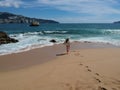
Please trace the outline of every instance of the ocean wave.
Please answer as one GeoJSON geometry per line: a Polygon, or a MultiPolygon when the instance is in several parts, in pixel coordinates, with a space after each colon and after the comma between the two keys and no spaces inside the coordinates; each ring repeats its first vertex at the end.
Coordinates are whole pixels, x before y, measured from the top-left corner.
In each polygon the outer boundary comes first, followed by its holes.
{"type": "Polygon", "coordinates": [[[120,46],[120,40],[111,38],[109,37],[90,37],[88,38],[83,38],[78,41],[82,42],[80,41],[84,42],[85,41],[97,43],[107,43],[111,44],[115,46],[120,46]]]}
{"type": "Polygon", "coordinates": [[[41,33],[48,34],[65,34],[69,31],[44,31],[41,33]]]}
{"type": "Polygon", "coordinates": [[[87,29],[83,30],[63,30],[65,31],[61,30],[55,30],[49,31],[51,30],[44,31],[43,29],[43,31],[29,32],[22,33],[16,34],[10,34],[11,37],[25,37],[34,36],[39,35],[37,36],[42,35],[57,34],[62,35],[60,34],[65,34],[65,35],[69,34],[70,36],[70,34],[79,35],[84,35],[82,36],[86,35],[90,35],[88,36],[93,35],[97,35],[95,36],[100,35],[107,35],[111,34],[109,35],[114,34],[119,35],[120,33],[120,29],[102,29],[98,30],[94,29],[89,30],[91,29],[87,29]]]}
{"type": "Polygon", "coordinates": [[[116,35],[120,34],[120,29],[106,29],[108,30],[103,30],[103,33],[106,34],[116,34],[116,35]]]}
{"type": "Polygon", "coordinates": [[[11,37],[15,37],[20,36],[21,37],[25,36],[38,35],[42,35],[44,34],[40,31],[41,32],[28,32],[24,33],[26,32],[22,33],[14,34],[10,34],[11,37]]]}
{"type": "Polygon", "coordinates": [[[29,32],[16,34],[10,34],[10,37],[17,37],[30,36],[40,35],[51,34],[67,34],[69,32],[67,31],[40,31],[36,32],[29,32]]]}
{"type": "Polygon", "coordinates": [[[32,33],[25,33],[21,34],[23,33],[17,34],[11,34],[10,36],[15,38],[20,41],[16,43],[5,44],[0,46],[0,55],[2,55],[7,54],[20,52],[29,50],[39,47],[41,47],[53,45],[53,43],[49,42],[52,38],[53,39],[52,37],[48,36],[44,36],[38,35],[38,34],[34,32],[35,33],[30,34],[32,33]]]}
{"type": "Polygon", "coordinates": [[[52,40],[50,39],[52,38],[43,37],[45,38],[41,37],[34,36],[27,38],[23,38],[20,40],[19,38],[19,42],[15,43],[5,44],[0,46],[0,55],[3,55],[8,54],[21,52],[30,50],[35,48],[39,48],[47,46],[50,46],[54,44],[48,41],[52,40]]]}

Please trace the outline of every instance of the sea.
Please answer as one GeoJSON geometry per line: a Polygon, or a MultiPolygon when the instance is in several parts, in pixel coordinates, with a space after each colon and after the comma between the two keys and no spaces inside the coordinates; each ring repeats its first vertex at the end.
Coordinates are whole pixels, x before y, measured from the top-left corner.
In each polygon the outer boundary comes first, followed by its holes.
{"type": "Polygon", "coordinates": [[[11,38],[14,38],[20,41],[16,43],[4,44],[0,45],[0,55],[10,54],[12,53],[16,53],[29,50],[36,48],[44,47],[46,46],[50,46],[55,45],[49,41],[51,40],[54,39],[57,41],[57,44],[62,43],[63,43],[66,38],[70,38],[71,43],[72,42],[76,41],[81,42],[86,42],[84,41],[99,43],[97,42],[104,43],[108,43],[119,47],[120,45],[120,24],[108,23],[77,23],[71,24],[73,23],[67,23],[53,24],[49,23],[51,24],[40,24],[40,26],[38,26],[30,27],[29,24],[0,24],[0,31],[3,31],[7,33],[11,38]]]}

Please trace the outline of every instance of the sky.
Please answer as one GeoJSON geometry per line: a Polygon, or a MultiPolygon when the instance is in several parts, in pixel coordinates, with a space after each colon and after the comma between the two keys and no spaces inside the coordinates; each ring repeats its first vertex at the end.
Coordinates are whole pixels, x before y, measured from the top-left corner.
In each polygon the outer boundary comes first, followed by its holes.
{"type": "Polygon", "coordinates": [[[45,19],[50,19],[58,21],[62,23],[111,23],[115,21],[119,21],[120,19],[120,0],[0,0],[0,12],[8,12],[20,15],[24,15],[25,16],[38,18],[45,19]]]}

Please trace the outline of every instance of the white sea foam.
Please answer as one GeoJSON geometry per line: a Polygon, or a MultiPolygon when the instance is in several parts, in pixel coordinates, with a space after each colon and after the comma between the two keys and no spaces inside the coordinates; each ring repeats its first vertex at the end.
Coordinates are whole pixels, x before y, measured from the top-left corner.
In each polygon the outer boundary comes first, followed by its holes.
{"type": "Polygon", "coordinates": [[[69,32],[67,31],[43,31],[47,34],[59,33],[63,34],[69,32]]]}
{"type": "Polygon", "coordinates": [[[78,41],[81,41],[83,42],[86,41],[92,42],[99,43],[97,42],[102,43],[108,43],[116,46],[120,46],[120,40],[113,39],[109,37],[90,37],[92,38],[88,37],[90,38],[83,38],[78,41]]]}
{"type": "Polygon", "coordinates": [[[116,34],[120,34],[120,29],[107,29],[102,31],[104,32],[102,33],[107,33],[116,34]]]}
{"type": "Polygon", "coordinates": [[[19,42],[15,43],[5,44],[0,46],[0,55],[2,55],[7,54],[20,52],[29,50],[40,47],[49,46],[53,45],[53,43],[49,42],[49,41],[54,38],[47,36],[41,36],[34,34],[29,34],[29,35],[25,33],[23,34],[13,34],[9,36],[13,37],[14,37],[14,38],[19,40],[19,42]]]}

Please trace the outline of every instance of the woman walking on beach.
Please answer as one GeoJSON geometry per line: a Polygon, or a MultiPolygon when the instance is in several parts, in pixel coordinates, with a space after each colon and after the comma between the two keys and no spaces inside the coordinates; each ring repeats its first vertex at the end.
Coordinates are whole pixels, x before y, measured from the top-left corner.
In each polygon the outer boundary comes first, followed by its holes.
{"type": "Polygon", "coordinates": [[[70,49],[70,43],[69,38],[67,38],[64,43],[66,45],[66,49],[67,55],[69,53],[70,49]]]}

